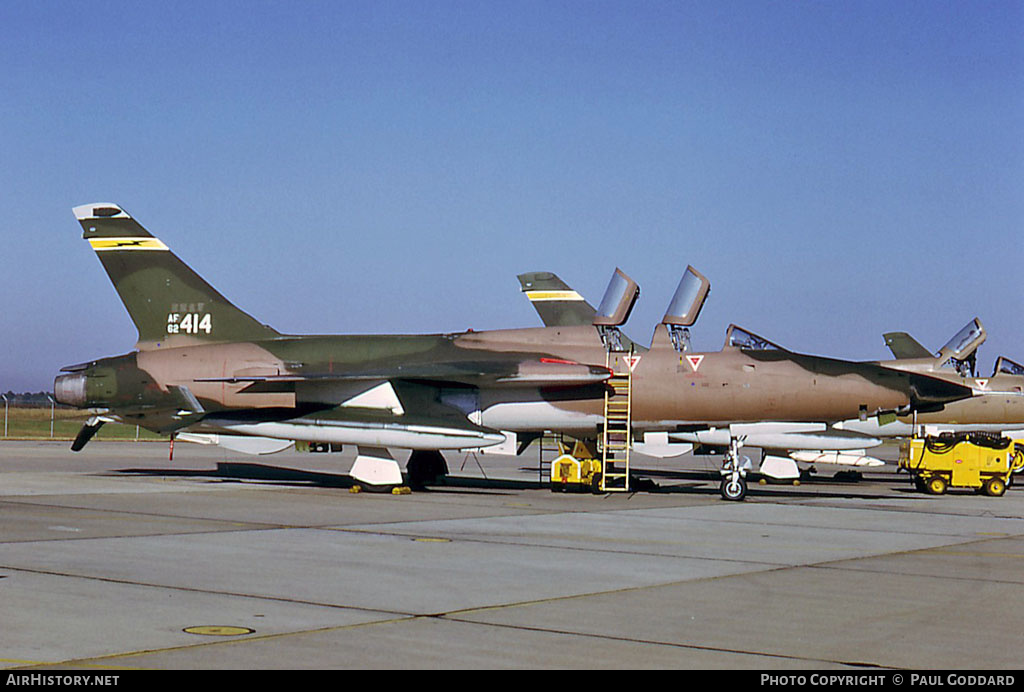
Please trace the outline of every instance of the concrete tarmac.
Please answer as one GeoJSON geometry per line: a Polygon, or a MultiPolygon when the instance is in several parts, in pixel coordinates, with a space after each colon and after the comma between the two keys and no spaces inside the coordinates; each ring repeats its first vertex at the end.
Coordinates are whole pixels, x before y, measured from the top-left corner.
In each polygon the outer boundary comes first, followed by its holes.
{"type": "Polygon", "coordinates": [[[794,486],[752,486],[745,503],[723,502],[712,477],[714,463],[700,457],[648,461],[661,491],[598,496],[563,494],[537,487],[536,453],[517,458],[448,456],[452,482],[407,496],[348,492],[351,454],[284,453],[256,458],[180,442],[170,462],[166,444],[93,442],[76,455],[67,442],[0,442],[0,669],[648,668],[707,669],[1018,669],[1024,557],[1024,487],[1011,487],[1002,499],[957,490],[936,498],[912,491],[909,481],[889,466],[858,484],[822,479],[794,486]]]}

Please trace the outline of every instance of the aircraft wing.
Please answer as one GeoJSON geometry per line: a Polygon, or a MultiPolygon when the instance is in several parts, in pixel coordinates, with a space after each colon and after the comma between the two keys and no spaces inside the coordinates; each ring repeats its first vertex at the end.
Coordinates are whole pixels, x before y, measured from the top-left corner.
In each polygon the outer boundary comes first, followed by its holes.
{"type": "Polygon", "coordinates": [[[287,391],[287,385],[336,381],[380,381],[401,380],[472,386],[511,387],[567,387],[593,385],[605,382],[611,377],[611,372],[604,366],[588,365],[557,358],[466,361],[400,364],[361,369],[324,372],[300,372],[275,375],[245,375],[207,378],[195,378],[195,382],[250,383],[249,391],[287,391]]]}
{"type": "Polygon", "coordinates": [[[306,400],[304,408],[254,409],[215,411],[197,417],[195,432],[337,443],[373,447],[392,447],[428,450],[478,448],[499,444],[507,440],[504,433],[479,425],[472,415],[476,406],[475,387],[509,387],[567,388],[600,386],[612,376],[605,366],[593,366],[556,358],[529,358],[505,356],[496,359],[464,360],[395,364],[331,372],[295,372],[277,375],[243,375],[214,378],[196,378],[196,382],[248,383],[244,393],[295,392],[306,400]],[[455,394],[440,395],[443,389],[455,394]]]}

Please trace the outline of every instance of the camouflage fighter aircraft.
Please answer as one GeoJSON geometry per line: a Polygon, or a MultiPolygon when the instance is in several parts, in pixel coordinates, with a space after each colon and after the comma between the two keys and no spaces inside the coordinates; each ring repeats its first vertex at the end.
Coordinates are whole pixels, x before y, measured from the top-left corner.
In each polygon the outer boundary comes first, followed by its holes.
{"type": "MultiPolygon", "coordinates": [[[[853,467],[883,466],[884,462],[867,454],[867,449],[882,444],[882,439],[854,430],[843,433],[828,431],[828,421],[798,423],[766,420],[755,423],[738,424],[727,429],[711,426],[690,425],[674,432],[650,431],[644,434],[642,441],[634,441],[634,449],[643,454],[662,458],[679,456],[697,448],[699,453],[717,453],[729,446],[733,433],[741,435],[745,446],[760,448],[761,454],[757,467],[762,475],[779,480],[793,480],[801,476],[796,462],[853,467]]],[[[554,273],[532,272],[518,275],[521,288],[546,326],[590,324],[596,310],[554,273]]],[[[695,324],[710,292],[710,281],[693,267],[688,266],[677,290],[681,297],[674,302],[689,304],[685,318],[670,331],[673,346],[681,352],[691,351],[689,327],[695,324]]],[[[697,355],[694,363],[704,356],[697,355]]]]}
{"type": "Polygon", "coordinates": [[[619,330],[640,293],[637,284],[617,270],[591,325],[515,329],[430,335],[286,336],[234,306],[116,204],[98,203],[76,207],[74,213],[139,332],[135,351],[64,368],[55,381],[55,396],[59,402],[95,410],[71,447],[79,451],[104,422],[114,420],[137,424],[162,434],[214,434],[228,448],[247,437],[251,446],[268,451],[298,441],[358,445],[359,452],[350,474],[361,483],[384,488],[403,483],[401,468],[385,448],[413,449],[406,471],[413,480],[446,472],[440,450],[482,447],[503,442],[507,431],[527,434],[550,430],[592,439],[606,426],[605,397],[612,374],[633,371],[632,420],[636,430],[675,432],[719,426],[730,440],[729,472],[722,484],[723,498],[742,499],[746,491],[739,451],[746,433],[741,424],[768,421],[808,423],[933,407],[971,395],[971,388],[919,373],[790,352],[736,326],[729,327],[725,348],[715,354],[685,351],[681,331],[691,309],[689,287],[682,283],[647,352],[625,350],[619,330]]]}
{"type": "Polygon", "coordinates": [[[976,376],[977,349],[985,342],[987,334],[979,319],[974,318],[936,352],[932,353],[905,332],[891,332],[882,336],[896,359],[879,362],[886,367],[928,374],[972,389],[975,395],[969,398],[946,403],[940,409],[899,415],[895,413],[882,414],[865,420],[854,419],[838,422],[833,427],[840,430],[853,431],[880,437],[909,437],[915,433],[929,435],[945,432],[987,432],[1000,433],[1017,439],[1024,438],[1024,367],[1003,355],[998,358],[990,377],[976,376]]]}

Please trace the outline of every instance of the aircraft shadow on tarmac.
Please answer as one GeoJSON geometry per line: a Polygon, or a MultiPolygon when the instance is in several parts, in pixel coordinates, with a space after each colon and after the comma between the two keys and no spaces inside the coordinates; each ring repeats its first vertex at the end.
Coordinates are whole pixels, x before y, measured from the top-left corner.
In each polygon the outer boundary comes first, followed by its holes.
{"type": "MultiPolygon", "coordinates": [[[[350,488],[359,484],[349,475],[304,470],[260,464],[232,462],[217,463],[215,469],[141,468],[117,469],[113,473],[130,475],[160,477],[204,478],[243,482],[270,482],[282,485],[331,488],[350,488]]],[[[448,476],[443,484],[432,484],[427,487],[413,488],[418,491],[438,492],[447,489],[516,490],[535,489],[542,487],[537,481],[520,481],[509,479],[494,479],[448,476]]]]}
{"type": "Polygon", "coordinates": [[[355,483],[349,475],[306,471],[296,469],[257,464],[225,462],[216,464],[215,469],[143,468],[113,470],[118,474],[160,477],[204,478],[241,481],[271,481],[286,485],[310,485],[324,487],[351,488],[355,483]]]}
{"type": "MultiPolygon", "coordinates": [[[[150,468],[123,469],[115,470],[116,474],[161,477],[204,478],[241,482],[270,482],[282,485],[331,488],[352,488],[356,483],[349,475],[310,471],[253,463],[224,462],[211,469],[150,468]]],[[[856,481],[831,478],[805,478],[800,486],[795,486],[770,483],[766,486],[758,486],[759,474],[751,474],[750,492],[752,496],[818,499],[834,498],[871,500],[886,499],[923,499],[930,497],[913,491],[911,487],[893,487],[893,479],[861,481],[867,486],[887,485],[892,493],[858,491],[856,481]]],[[[634,492],[657,494],[677,494],[718,495],[718,474],[711,472],[689,471],[639,470],[634,492]],[[670,484],[659,484],[656,479],[669,480],[670,484]]],[[[443,482],[414,489],[433,493],[450,492],[535,490],[550,487],[548,482],[448,475],[443,482]]],[[[522,469],[536,472],[535,467],[522,469]]]]}

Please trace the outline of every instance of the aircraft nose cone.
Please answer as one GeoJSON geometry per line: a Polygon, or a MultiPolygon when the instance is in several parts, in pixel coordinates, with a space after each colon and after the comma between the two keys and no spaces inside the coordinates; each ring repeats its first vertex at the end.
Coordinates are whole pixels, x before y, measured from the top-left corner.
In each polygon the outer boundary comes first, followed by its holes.
{"type": "Polygon", "coordinates": [[[82,373],[74,373],[57,376],[54,381],[54,398],[59,403],[79,407],[85,406],[86,400],[86,375],[82,373]]]}

